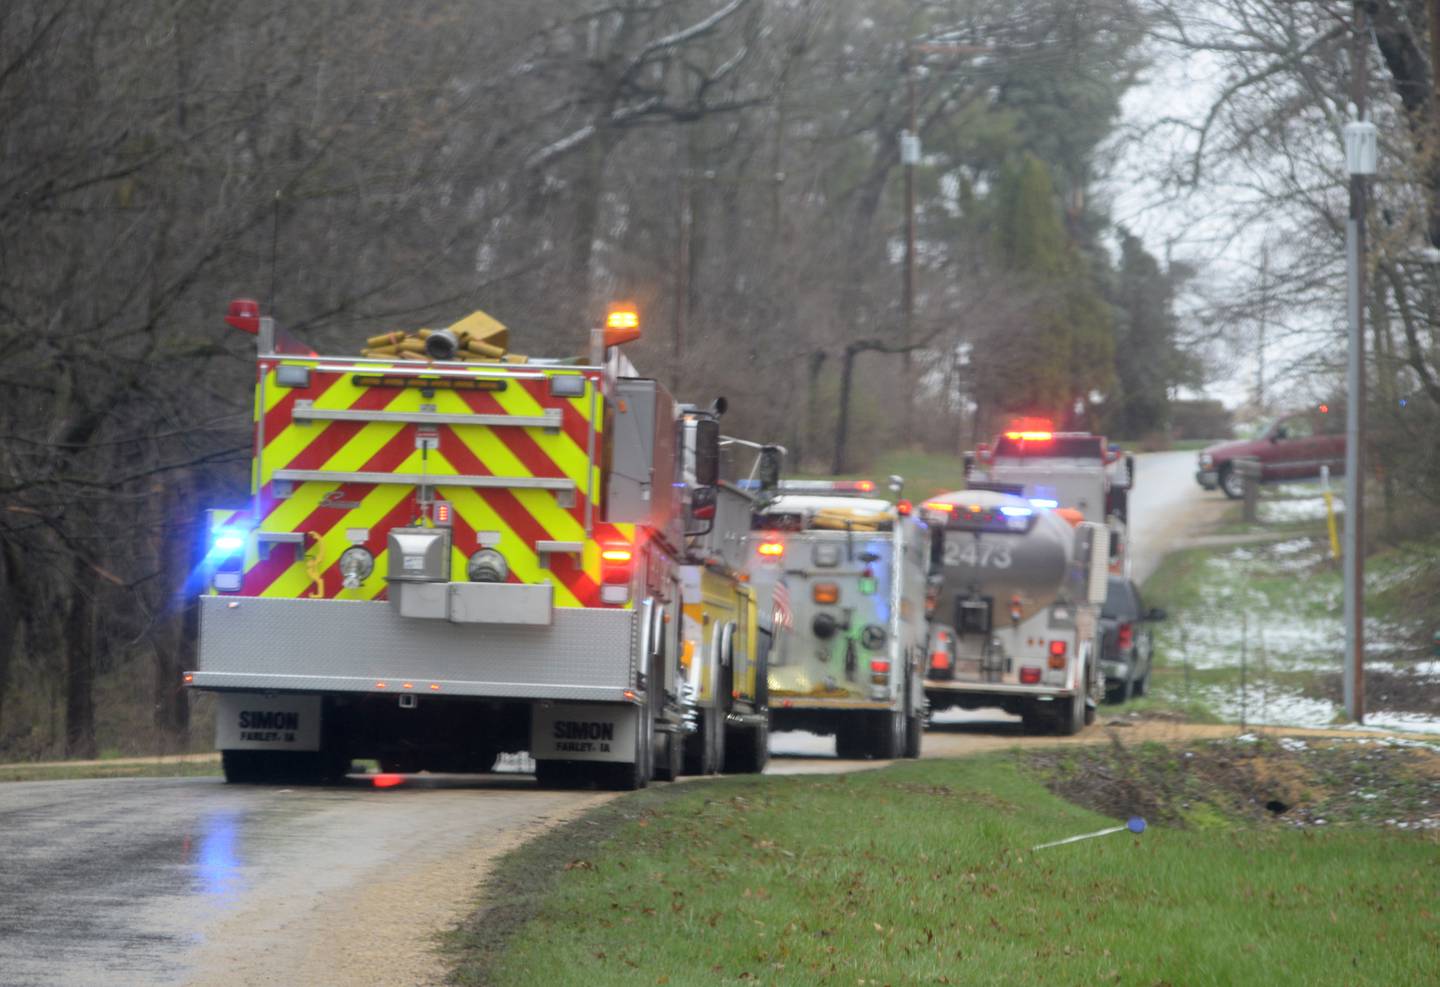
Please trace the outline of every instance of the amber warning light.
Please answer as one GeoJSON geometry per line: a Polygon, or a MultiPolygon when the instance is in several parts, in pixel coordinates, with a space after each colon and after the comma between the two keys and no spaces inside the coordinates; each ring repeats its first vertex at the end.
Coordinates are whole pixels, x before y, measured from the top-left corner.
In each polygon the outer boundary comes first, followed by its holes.
{"type": "Polygon", "coordinates": [[[636,340],[640,337],[640,322],[637,309],[630,305],[618,305],[610,309],[606,317],[604,333],[604,343],[606,347],[616,346],[636,340]]]}

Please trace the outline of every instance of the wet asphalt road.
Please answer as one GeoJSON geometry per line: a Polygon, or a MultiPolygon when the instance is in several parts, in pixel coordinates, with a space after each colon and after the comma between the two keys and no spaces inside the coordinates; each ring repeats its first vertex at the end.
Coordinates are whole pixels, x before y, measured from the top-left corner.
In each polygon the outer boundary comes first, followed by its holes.
{"type": "MultiPolygon", "coordinates": [[[[226,786],[217,778],[131,779],[0,784],[0,987],[40,985],[421,984],[436,982],[442,971],[430,948],[432,934],[460,917],[491,860],[543,826],[605,800],[604,793],[542,792],[527,775],[494,775],[460,779],[412,779],[402,788],[382,790],[360,783],[321,790],[226,786]]],[[[1203,494],[1193,481],[1193,452],[1140,456],[1130,516],[1136,580],[1144,579],[1217,494],[1203,494]]],[[[1019,721],[995,710],[943,713],[926,737],[926,757],[946,757],[1020,742],[1019,721]]],[[[771,773],[833,772],[878,764],[837,761],[830,738],[789,732],[773,737],[771,773]]]]}

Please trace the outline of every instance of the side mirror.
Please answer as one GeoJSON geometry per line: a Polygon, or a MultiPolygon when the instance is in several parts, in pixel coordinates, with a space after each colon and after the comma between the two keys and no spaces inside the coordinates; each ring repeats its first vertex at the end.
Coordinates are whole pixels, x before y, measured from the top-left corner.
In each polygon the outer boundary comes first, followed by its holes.
{"type": "Polygon", "coordinates": [[[695,422],[695,448],[694,452],[695,482],[698,487],[714,487],[719,481],[720,453],[720,429],[718,421],[710,418],[701,418],[695,422]]]}
{"type": "Polygon", "coordinates": [[[757,477],[762,493],[776,489],[779,483],[783,465],[783,451],[777,446],[766,446],[760,451],[757,477]]]}
{"type": "Polygon", "coordinates": [[[1146,622],[1155,622],[1167,620],[1167,612],[1162,608],[1156,607],[1152,607],[1145,616],[1146,622]]]}

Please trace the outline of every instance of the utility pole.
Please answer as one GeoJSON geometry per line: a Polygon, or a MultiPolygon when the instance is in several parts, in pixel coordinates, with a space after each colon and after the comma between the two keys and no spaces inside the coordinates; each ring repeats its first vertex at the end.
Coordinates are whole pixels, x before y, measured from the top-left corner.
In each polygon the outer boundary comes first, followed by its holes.
{"type": "Polygon", "coordinates": [[[901,158],[904,169],[905,220],[905,248],[902,293],[903,320],[902,325],[902,352],[903,387],[905,398],[903,422],[903,434],[907,443],[913,439],[915,383],[912,379],[912,353],[910,347],[913,337],[915,290],[916,216],[914,173],[920,157],[920,146],[915,79],[915,45],[909,44],[906,48],[906,73],[908,107],[907,127],[901,138],[901,158]]]}
{"type": "Polygon", "coordinates": [[[1363,723],[1365,710],[1364,681],[1364,561],[1363,448],[1365,401],[1364,333],[1366,176],[1375,173],[1376,139],[1375,125],[1366,120],[1369,29],[1365,0],[1355,2],[1352,69],[1352,100],[1356,118],[1345,126],[1346,158],[1350,184],[1346,247],[1349,338],[1348,342],[1344,554],[1344,606],[1345,642],[1343,690],[1346,713],[1354,722],[1363,723]]]}
{"type": "Polygon", "coordinates": [[[1265,393],[1264,389],[1265,373],[1265,341],[1269,302],[1268,261],[1268,244],[1262,244],[1262,251],[1260,275],[1260,312],[1259,316],[1256,389],[1256,408],[1263,414],[1265,406],[1265,393]]]}

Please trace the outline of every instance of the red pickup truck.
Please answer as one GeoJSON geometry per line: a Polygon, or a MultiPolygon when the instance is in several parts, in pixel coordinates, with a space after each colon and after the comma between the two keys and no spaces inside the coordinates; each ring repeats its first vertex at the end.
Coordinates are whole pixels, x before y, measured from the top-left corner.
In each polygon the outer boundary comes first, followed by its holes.
{"type": "Polygon", "coordinates": [[[1232,467],[1235,459],[1249,457],[1260,460],[1262,483],[1319,477],[1322,467],[1328,467],[1331,475],[1343,474],[1345,462],[1345,420],[1343,411],[1322,403],[1315,408],[1287,415],[1272,422],[1255,439],[1224,442],[1210,446],[1199,453],[1196,480],[1205,489],[1220,489],[1230,498],[1243,496],[1243,483],[1232,467]]]}

